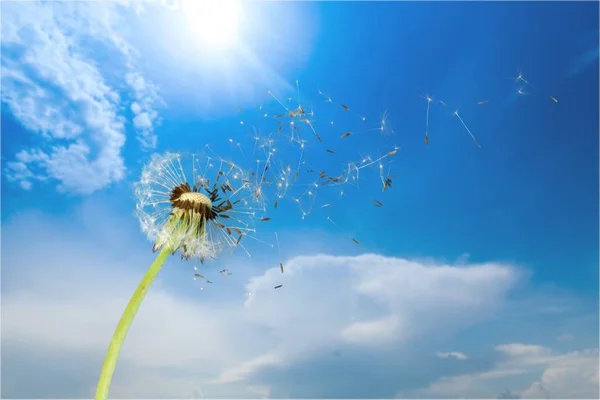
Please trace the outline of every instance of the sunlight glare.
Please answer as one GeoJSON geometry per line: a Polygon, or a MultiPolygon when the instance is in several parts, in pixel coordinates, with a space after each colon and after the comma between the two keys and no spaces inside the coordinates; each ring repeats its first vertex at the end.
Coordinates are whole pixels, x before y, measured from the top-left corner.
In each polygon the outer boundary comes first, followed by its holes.
{"type": "Polygon", "coordinates": [[[183,9],[188,27],[195,39],[199,41],[202,45],[212,48],[222,50],[235,44],[241,11],[241,7],[238,1],[232,0],[188,0],[183,3],[183,9]]]}

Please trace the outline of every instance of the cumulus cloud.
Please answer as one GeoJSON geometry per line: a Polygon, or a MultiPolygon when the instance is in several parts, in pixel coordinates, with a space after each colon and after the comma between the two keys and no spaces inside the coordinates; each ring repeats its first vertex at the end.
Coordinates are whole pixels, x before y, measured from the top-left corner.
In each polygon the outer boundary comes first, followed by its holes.
{"type": "MultiPolygon", "coordinates": [[[[191,278],[191,265],[170,259],[138,313],[122,352],[110,395],[123,398],[224,397],[310,397],[343,394],[349,376],[373,396],[374,384],[390,387],[390,396],[403,375],[431,369],[432,381],[443,371],[469,374],[434,383],[420,395],[427,396],[475,393],[488,382],[503,377],[521,376],[524,369],[545,368],[519,388],[519,393],[532,393],[542,387],[562,393],[568,386],[567,382],[593,359],[594,353],[557,354],[538,345],[506,344],[496,348],[503,359],[491,370],[475,375],[467,359],[457,363],[443,362],[429,352],[445,337],[481,322],[501,309],[520,275],[518,267],[494,263],[456,266],[368,254],[355,257],[320,255],[297,257],[287,261],[284,275],[276,268],[265,271],[246,264],[236,269],[236,259],[226,260],[234,275],[217,279],[202,292],[191,278]],[[307,371],[339,371],[343,375],[337,383],[307,371]],[[274,284],[284,284],[275,291],[274,284]]],[[[3,222],[2,285],[3,397],[91,397],[108,341],[122,311],[152,255],[137,229],[103,208],[104,200],[91,199],[84,208],[68,218],[69,222],[38,213],[23,214],[3,222]],[[61,226],[61,235],[56,235],[56,226],[61,226]]],[[[462,353],[450,352],[448,357],[461,358],[462,353]]],[[[495,392],[515,387],[514,383],[495,392]]],[[[215,275],[221,266],[214,265],[215,275]]]]}
{"type": "Polygon", "coordinates": [[[25,189],[30,189],[33,183],[50,179],[57,181],[59,190],[80,193],[90,193],[124,178],[125,168],[121,153],[125,142],[127,117],[122,111],[123,95],[129,93],[118,87],[125,76],[133,97],[140,106],[140,113],[135,113],[134,124],[139,133],[138,138],[144,147],[153,147],[157,143],[153,130],[159,118],[154,108],[159,100],[156,88],[142,77],[135,65],[136,51],[119,32],[120,14],[128,9],[128,2],[97,3],[89,2],[12,2],[2,6],[2,101],[17,121],[39,138],[38,145],[17,153],[14,159],[7,162],[4,170],[7,180],[17,182],[25,189]]]}

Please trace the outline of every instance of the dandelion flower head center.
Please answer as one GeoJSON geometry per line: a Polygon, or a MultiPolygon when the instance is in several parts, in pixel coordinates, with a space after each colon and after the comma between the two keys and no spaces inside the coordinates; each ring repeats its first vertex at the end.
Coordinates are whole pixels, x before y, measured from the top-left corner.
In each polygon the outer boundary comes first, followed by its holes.
{"type": "Polygon", "coordinates": [[[172,189],[170,199],[173,208],[176,212],[176,216],[180,213],[192,213],[202,217],[198,222],[201,226],[205,220],[212,220],[216,218],[220,210],[219,208],[213,208],[213,201],[217,200],[218,198],[216,191],[211,192],[211,198],[199,192],[198,188],[195,185],[192,189],[188,183],[184,183],[176,186],[172,189]]]}
{"type": "Polygon", "coordinates": [[[202,205],[208,208],[212,208],[212,203],[209,198],[205,195],[201,193],[195,192],[187,192],[179,195],[179,200],[183,202],[189,202],[193,204],[202,205]]]}

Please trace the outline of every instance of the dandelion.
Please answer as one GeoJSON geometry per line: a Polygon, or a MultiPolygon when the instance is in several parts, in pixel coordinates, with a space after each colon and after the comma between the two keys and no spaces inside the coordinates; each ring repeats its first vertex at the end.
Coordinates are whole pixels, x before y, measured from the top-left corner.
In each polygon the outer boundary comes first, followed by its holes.
{"type": "Polygon", "coordinates": [[[256,203],[254,194],[257,189],[244,171],[233,163],[208,157],[191,156],[192,167],[188,174],[184,170],[180,154],[168,153],[164,155],[157,155],[144,167],[140,181],[135,184],[136,210],[142,229],[153,243],[153,252],[160,251],[134,293],[122,316],[112,338],[103,366],[96,393],[96,399],[106,399],[120,350],[133,319],[147,292],[169,255],[180,251],[182,259],[198,259],[203,263],[206,258],[214,258],[222,251],[239,245],[243,236],[254,237],[253,221],[261,218],[258,214],[261,209],[256,203]]]}

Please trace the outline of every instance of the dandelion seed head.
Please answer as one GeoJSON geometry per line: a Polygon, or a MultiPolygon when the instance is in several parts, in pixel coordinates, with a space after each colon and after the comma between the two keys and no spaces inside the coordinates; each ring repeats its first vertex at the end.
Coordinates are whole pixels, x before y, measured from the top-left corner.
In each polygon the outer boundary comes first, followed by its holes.
{"type": "Polygon", "coordinates": [[[135,192],[137,200],[136,213],[142,230],[153,243],[155,251],[166,246],[174,252],[178,251],[184,259],[198,259],[202,262],[207,258],[216,258],[223,250],[239,246],[240,238],[253,230],[253,225],[258,218],[260,208],[253,198],[256,187],[248,183],[248,173],[233,163],[219,158],[196,155],[183,156],[177,153],[167,153],[162,155],[154,155],[143,169],[140,180],[135,185],[135,192]]]}

